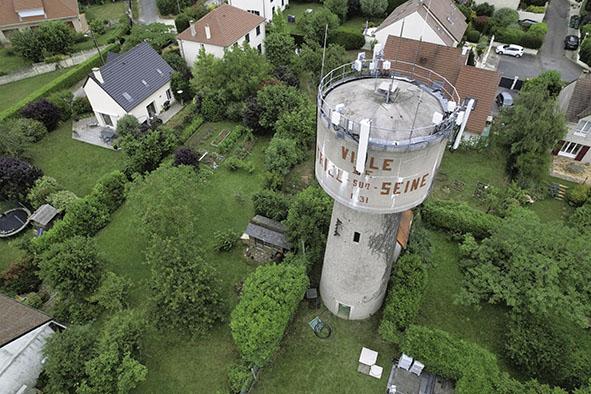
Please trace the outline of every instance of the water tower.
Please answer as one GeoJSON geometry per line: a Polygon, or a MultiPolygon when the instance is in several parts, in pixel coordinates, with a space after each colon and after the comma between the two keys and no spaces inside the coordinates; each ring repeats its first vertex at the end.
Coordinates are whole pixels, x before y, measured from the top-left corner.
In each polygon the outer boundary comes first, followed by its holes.
{"type": "Polygon", "coordinates": [[[315,173],[320,186],[335,200],[327,241],[320,287],[321,298],[330,312],[347,319],[364,319],[376,312],[382,304],[386,291],[395,254],[396,236],[402,212],[421,204],[428,194],[448,141],[455,128],[467,120],[456,89],[442,76],[417,64],[384,59],[378,54],[372,61],[360,58],[351,64],[346,64],[328,73],[321,81],[318,92],[318,122],[315,173]]]}

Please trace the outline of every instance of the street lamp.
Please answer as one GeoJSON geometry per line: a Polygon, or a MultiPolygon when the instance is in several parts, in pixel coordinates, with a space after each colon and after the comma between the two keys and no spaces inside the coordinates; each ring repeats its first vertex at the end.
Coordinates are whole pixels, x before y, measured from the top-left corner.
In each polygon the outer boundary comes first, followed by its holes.
{"type": "Polygon", "coordinates": [[[183,92],[183,90],[177,90],[177,94],[178,94],[181,100],[181,105],[184,105],[184,101],[182,96],[183,92]]]}
{"type": "Polygon", "coordinates": [[[89,29],[90,35],[89,33],[85,33],[84,36],[87,37],[91,37],[94,43],[96,49],[98,53],[102,64],[104,65],[104,60],[101,52],[97,42],[94,34],[92,30],[92,28],[89,29]]]}

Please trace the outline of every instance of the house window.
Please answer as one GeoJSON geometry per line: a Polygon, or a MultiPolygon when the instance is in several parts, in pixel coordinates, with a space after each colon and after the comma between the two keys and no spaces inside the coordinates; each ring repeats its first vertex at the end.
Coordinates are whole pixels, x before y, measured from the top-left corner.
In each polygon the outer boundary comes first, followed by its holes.
{"type": "Polygon", "coordinates": [[[285,4],[284,0],[282,0],[281,2],[282,8],[285,4]]]}
{"type": "Polygon", "coordinates": [[[583,136],[587,136],[591,130],[591,121],[581,120],[577,125],[574,131],[576,135],[583,136]]]}
{"type": "Polygon", "coordinates": [[[273,6],[272,9],[272,15],[276,14],[275,13],[275,6],[273,6]]]}
{"type": "Polygon", "coordinates": [[[570,158],[575,158],[581,149],[582,149],[583,145],[572,142],[566,141],[562,146],[559,152],[558,151],[558,155],[570,158]]]}
{"type": "Polygon", "coordinates": [[[354,235],[353,240],[355,243],[359,243],[360,239],[360,233],[358,232],[354,232],[354,235]]]}
{"type": "Polygon", "coordinates": [[[172,99],[172,95],[170,89],[168,89],[167,88],[166,93],[167,100],[171,100],[172,99]]]}
{"type": "Polygon", "coordinates": [[[113,127],[113,123],[111,118],[110,115],[104,114],[100,114],[103,120],[103,121],[107,126],[112,127],[113,127]]]}
{"type": "Polygon", "coordinates": [[[250,36],[248,32],[245,37],[245,40],[248,44],[250,41],[250,36]]]}
{"type": "Polygon", "coordinates": [[[258,52],[261,53],[262,53],[262,45],[260,44],[258,44],[257,47],[258,52]]]}
{"type": "Polygon", "coordinates": [[[256,35],[259,36],[261,32],[260,25],[256,27],[256,35]]]}
{"type": "Polygon", "coordinates": [[[260,16],[260,12],[256,10],[248,10],[247,12],[254,14],[258,16],[260,16]]]}

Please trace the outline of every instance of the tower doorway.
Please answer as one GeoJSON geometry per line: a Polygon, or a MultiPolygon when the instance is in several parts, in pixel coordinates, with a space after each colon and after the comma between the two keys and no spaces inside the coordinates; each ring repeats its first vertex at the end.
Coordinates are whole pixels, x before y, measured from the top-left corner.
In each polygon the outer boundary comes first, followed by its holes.
{"type": "Polygon", "coordinates": [[[337,316],[341,318],[349,320],[351,311],[351,306],[345,305],[341,303],[338,303],[338,309],[337,316]]]}

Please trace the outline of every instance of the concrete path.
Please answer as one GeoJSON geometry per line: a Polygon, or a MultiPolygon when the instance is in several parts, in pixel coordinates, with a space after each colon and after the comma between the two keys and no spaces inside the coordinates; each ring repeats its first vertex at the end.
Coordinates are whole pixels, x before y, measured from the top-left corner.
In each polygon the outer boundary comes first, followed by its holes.
{"type": "Polygon", "coordinates": [[[156,0],[138,0],[139,8],[139,16],[138,21],[142,24],[148,24],[152,23],[159,22],[161,18],[156,4],[156,0]]]}
{"type": "Polygon", "coordinates": [[[536,56],[528,55],[527,54],[520,58],[516,58],[508,56],[500,56],[498,68],[502,75],[509,77],[518,76],[522,78],[528,78],[536,76],[545,71],[554,70],[560,72],[562,79],[569,82],[578,78],[582,70],[580,66],[565,56],[569,53],[564,48],[564,38],[569,32],[568,24],[570,4],[568,0],[551,0],[548,7],[544,20],[548,25],[548,31],[545,37],[544,43],[536,56]]]}

